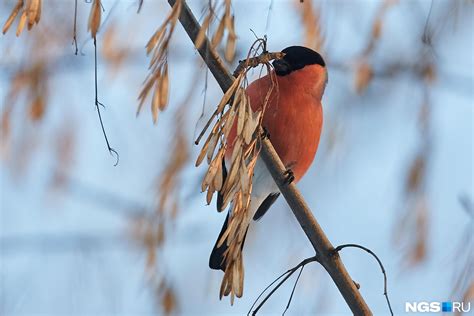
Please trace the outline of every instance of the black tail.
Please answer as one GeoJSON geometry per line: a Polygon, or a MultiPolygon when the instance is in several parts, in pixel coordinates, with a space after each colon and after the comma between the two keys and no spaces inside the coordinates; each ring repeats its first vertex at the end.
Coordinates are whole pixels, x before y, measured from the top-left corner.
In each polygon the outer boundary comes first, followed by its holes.
{"type": "MultiPolygon", "coordinates": [[[[224,241],[220,247],[217,247],[217,245],[222,236],[226,230],[228,225],[229,215],[229,213],[228,213],[224,222],[223,226],[212,251],[210,256],[209,263],[209,267],[212,269],[225,271],[225,269],[224,254],[228,247],[226,241],[224,241]]],[[[247,232],[246,231],[244,238],[242,242],[241,249],[242,251],[245,240],[247,232]]],[[[248,227],[247,230],[248,232],[248,227]]]]}

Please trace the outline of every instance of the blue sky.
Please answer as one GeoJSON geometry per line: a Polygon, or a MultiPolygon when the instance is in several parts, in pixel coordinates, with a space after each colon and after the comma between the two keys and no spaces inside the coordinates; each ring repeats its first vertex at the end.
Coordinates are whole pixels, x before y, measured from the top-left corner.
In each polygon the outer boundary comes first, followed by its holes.
{"type": "MultiPolygon", "coordinates": [[[[84,56],[74,56],[69,37],[53,49],[63,61],[51,70],[48,111],[41,122],[33,123],[25,119],[25,101],[20,99],[13,112],[11,151],[2,151],[0,203],[0,309],[3,315],[149,315],[161,312],[145,272],[145,252],[131,237],[132,211],[140,207],[152,207],[156,193],[155,182],[168,156],[173,137],[174,112],[190,87],[200,60],[181,26],[177,27],[170,53],[171,103],[154,127],[148,107],[136,118],[137,95],[147,72],[147,59],[143,47],[168,10],[166,3],[146,3],[140,15],[136,15],[136,1],[104,1],[105,10],[113,9],[107,24],[117,26],[121,44],[137,52],[114,74],[103,60],[99,69],[100,100],[107,106],[103,114],[110,142],[120,152],[120,163],[116,168],[107,152],[93,104],[93,52],[91,42],[86,42],[86,23],[89,5],[79,1],[79,43],[84,45],[84,56]],[[73,164],[67,171],[74,183],[63,191],[51,193],[49,184],[57,163],[53,144],[60,139],[62,125],[73,126],[76,141],[73,164]],[[22,135],[29,135],[33,151],[23,174],[15,176],[22,153],[17,151],[22,135]]],[[[353,85],[355,64],[367,42],[375,15],[380,5],[378,1],[321,1],[321,18],[326,44],[323,53],[329,64],[329,83],[323,100],[325,123],[319,151],[310,171],[298,185],[321,225],[334,245],[345,243],[359,243],[375,251],[382,260],[388,273],[389,289],[394,311],[403,314],[406,301],[444,301],[450,299],[455,278],[466,255],[472,257],[472,246],[457,254],[465,232],[473,222],[458,202],[461,195],[473,200],[473,8],[471,4],[456,12],[458,19],[443,17],[444,2],[436,2],[432,9],[433,39],[436,79],[428,88],[430,149],[424,190],[428,207],[427,258],[416,267],[406,267],[402,251],[392,243],[398,221],[410,205],[403,192],[406,173],[423,141],[418,124],[418,114],[424,99],[425,85],[410,71],[401,71],[392,76],[376,76],[363,95],[356,94],[353,85]]],[[[177,296],[179,315],[245,314],[261,290],[282,272],[313,253],[311,247],[284,200],[280,199],[264,219],[250,228],[245,250],[245,294],[231,308],[227,299],[217,300],[222,274],[208,269],[207,260],[225,215],[216,213],[214,206],[205,206],[205,196],[199,193],[199,180],[205,170],[192,165],[199,149],[193,145],[195,126],[202,111],[204,79],[202,72],[195,96],[187,109],[186,134],[192,157],[182,176],[180,213],[170,228],[156,271],[166,274],[177,296]]],[[[268,34],[270,51],[303,42],[303,29],[293,1],[273,1],[268,28],[267,15],[270,1],[233,1],[238,39],[237,58],[242,58],[254,38],[250,28],[258,35],[268,34]]],[[[420,40],[430,8],[429,1],[406,1],[387,10],[381,38],[369,60],[376,71],[383,71],[386,65],[400,61],[410,64],[419,63],[420,40]]],[[[319,265],[305,267],[288,314],[348,315],[348,309],[334,285],[319,265]]],[[[372,257],[350,248],[341,255],[352,277],[361,285],[361,292],[376,316],[387,314],[381,273],[372,257]]],[[[42,31],[41,25],[17,39],[11,31],[1,38],[2,66],[0,98],[5,101],[9,81],[15,68],[28,65],[32,51],[25,50],[33,33],[42,31]]],[[[57,17],[56,27],[72,28],[71,18],[60,12],[72,15],[73,5],[56,0],[56,10],[45,5],[42,23],[50,23],[57,17]]],[[[291,290],[288,283],[265,306],[264,313],[282,314],[291,290]]],[[[209,114],[223,95],[210,75],[204,113],[209,114]]],[[[1,5],[0,20],[5,20],[14,1],[1,5]]],[[[195,14],[201,12],[200,1],[190,1],[195,14]]]]}

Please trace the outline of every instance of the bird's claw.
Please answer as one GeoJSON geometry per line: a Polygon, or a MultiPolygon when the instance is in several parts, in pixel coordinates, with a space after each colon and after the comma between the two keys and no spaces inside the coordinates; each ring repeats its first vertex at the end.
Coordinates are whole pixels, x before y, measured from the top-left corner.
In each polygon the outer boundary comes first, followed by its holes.
{"type": "Polygon", "coordinates": [[[284,184],[288,185],[292,183],[295,179],[294,172],[293,173],[292,169],[288,168],[284,173],[285,178],[284,183],[284,184]]]}
{"type": "Polygon", "coordinates": [[[262,131],[261,136],[262,139],[270,139],[270,135],[268,131],[265,127],[262,127],[262,131]]]}

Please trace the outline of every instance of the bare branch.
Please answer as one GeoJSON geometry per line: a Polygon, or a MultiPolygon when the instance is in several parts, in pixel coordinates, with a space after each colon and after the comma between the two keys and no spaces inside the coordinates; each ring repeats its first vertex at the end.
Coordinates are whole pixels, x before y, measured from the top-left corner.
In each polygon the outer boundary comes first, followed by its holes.
{"type": "MultiPolygon", "coordinates": [[[[294,214],[317,253],[321,263],[328,272],[341,293],[352,312],[356,315],[372,315],[371,311],[362,297],[343,264],[338,255],[333,255],[334,248],[319,225],[294,183],[286,183],[284,174],[286,169],[269,140],[266,137],[262,142],[262,147],[261,156],[281,192],[291,208],[294,214]]],[[[205,38],[202,45],[198,49],[199,53],[205,61],[213,75],[224,92],[231,86],[234,79],[222,63],[216,52],[212,49],[209,40],[205,38]]],[[[194,43],[200,30],[200,26],[187,4],[183,1],[183,5],[179,19],[190,38],[194,43]]],[[[168,0],[170,5],[173,7],[177,0],[168,0]]]]}

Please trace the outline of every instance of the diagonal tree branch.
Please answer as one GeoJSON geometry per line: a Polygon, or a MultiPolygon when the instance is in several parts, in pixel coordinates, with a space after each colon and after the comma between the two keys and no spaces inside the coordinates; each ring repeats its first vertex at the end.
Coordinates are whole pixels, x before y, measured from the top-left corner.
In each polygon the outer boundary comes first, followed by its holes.
{"type": "MultiPolygon", "coordinates": [[[[286,184],[285,168],[268,138],[265,138],[262,143],[261,157],[301,226],[311,243],[318,256],[320,262],[330,275],[354,315],[372,315],[370,310],[343,264],[338,254],[334,252],[334,248],[313,215],[300,192],[293,183],[286,184]]],[[[220,58],[210,44],[209,40],[206,38],[198,50],[213,75],[224,92],[230,87],[234,79],[223,64],[220,58]]],[[[187,5],[184,0],[179,20],[192,41],[195,42],[200,29],[200,25],[187,5]]],[[[167,0],[171,6],[175,6],[176,0],[167,0]]]]}

